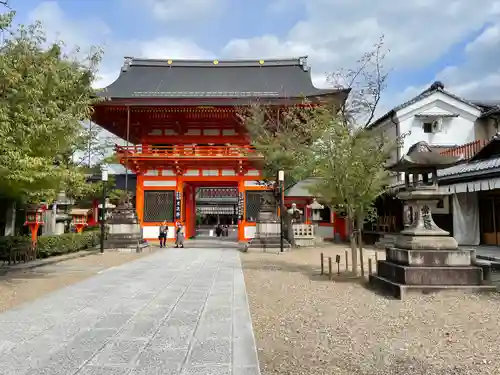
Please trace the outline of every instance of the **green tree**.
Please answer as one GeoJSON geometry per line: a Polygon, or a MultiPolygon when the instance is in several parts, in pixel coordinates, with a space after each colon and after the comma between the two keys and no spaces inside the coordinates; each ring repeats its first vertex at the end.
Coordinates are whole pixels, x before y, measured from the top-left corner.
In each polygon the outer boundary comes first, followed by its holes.
{"type": "Polygon", "coordinates": [[[317,165],[316,174],[320,177],[311,188],[312,193],[319,196],[332,207],[338,207],[346,211],[350,232],[351,253],[353,272],[357,274],[357,255],[356,236],[360,254],[361,272],[364,277],[364,270],[362,242],[362,229],[366,220],[370,221],[376,218],[376,213],[374,205],[375,199],[385,192],[390,181],[391,175],[385,168],[400,142],[400,138],[390,137],[382,131],[372,130],[365,128],[345,127],[341,119],[336,119],[322,140],[316,144],[317,165]]]}
{"type": "MultiPolygon", "coordinates": [[[[257,153],[264,155],[260,166],[263,172],[263,178],[262,183],[274,189],[277,176],[279,170],[283,170],[285,179],[284,185],[285,189],[312,175],[315,167],[315,152],[313,146],[314,142],[321,137],[329,123],[318,116],[318,112],[312,104],[305,100],[299,105],[290,107],[286,109],[279,109],[257,104],[255,104],[240,112],[240,117],[249,133],[251,144],[257,153]]],[[[292,245],[295,245],[290,216],[284,205],[279,210],[288,228],[288,239],[292,245]]]]}
{"type": "Polygon", "coordinates": [[[117,137],[111,136],[107,136],[101,127],[91,121],[82,124],[82,129],[79,138],[76,143],[73,158],[74,163],[80,166],[85,166],[88,168],[99,164],[103,161],[116,163],[116,157],[110,154],[117,140],[117,137]]]}
{"type": "Polygon", "coordinates": [[[3,151],[0,155],[0,191],[5,195],[31,202],[52,201],[58,191],[69,191],[71,196],[78,196],[88,188],[87,179],[88,170],[80,167],[72,158],[76,150],[81,149],[83,127],[82,122],[90,118],[92,105],[95,97],[91,84],[95,78],[96,68],[101,58],[101,51],[95,48],[83,59],[65,55],[62,42],[48,43],[39,23],[13,29],[11,23],[14,13],[10,12],[2,17],[7,35],[0,49],[0,147],[3,151]]]}
{"type": "Polygon", "coordinates": [[[256,152],[264,156],[261,166],[263,171],[263,182],[270,185],[274,184],[279,170],[283,170],[285,174],[285,189],[310,176],[314,169],[315,159],[313,144],[326,130],[327,123],[318,117],[318,112],[312,104],[305,100],[299,105],[283,109],[277,109],[258,104],[254,104],[240,112],[240,118],[248,131],[251,143],[256,152]]]}
{"type": "MultiPolygon", "coordinates": [[[[351,89],[348,100],[340,106],[335,102],[310,103],[287,110],[283,116],[277,116],[262,107],[252,110],[244,120],[252,139],[252,143],[258,152],[264,155],[264,169],[266,178],[274,178],[278,169],[284,169],[293,183],[307,177],[317,177],[317,183],[309,187],[311,193],[319,197],[330,207],[346,211],[349,226],[353,271],[357,273],[358,261],[356,239],[357,234],[361,260],[363,260],[361,233],[363,223],[375,217],[374,200],[386,190],[390,175],[384,168],[398,146],[401,138],[382,130],[373,130],[368,126],[372,121],[388,77],[382,64],[386,54],[382,37],[372,50],[363,55],[355,68],[336,71],[328,76],[328,80],[334,87],[351,89]]],[[[364,273],[364,265],[361,261],[362,273],[364,273]]]]}

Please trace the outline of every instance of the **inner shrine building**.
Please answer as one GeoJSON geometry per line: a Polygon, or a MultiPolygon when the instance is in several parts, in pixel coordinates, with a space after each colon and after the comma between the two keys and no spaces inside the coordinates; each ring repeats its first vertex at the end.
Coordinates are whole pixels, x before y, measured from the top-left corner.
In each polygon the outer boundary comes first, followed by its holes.
{"type": "MultiPolygon", "coordinates": [[[[196,222],[200,212],[210,212],[217,203],[217,192],[232,198],[217,205],[224,205],[224,212],[234,213],[239,241],[249,240],[255,233],[255,222],[260,206],[260,196],[267,193],[268,187],[261,183],[262,174],[258,164],[262,157],[253,150],[248,133],[237,115],[241,108],[256,102],[276,109],[302,103],[305,97],[312,102],[328,99],[344,103],[349,90],[321,89],[314,87],[306,57],[292,59],[254,60],[165,60],[126,58],[118,79],[97,94],[104,99],[94,106],[93,121],[112,133],[125,140],[126,146],[116,146],[116,151],[122,165],[136,175],[135,206],[145,239],[157,239],[161,222],[165,220],[172,228],[178,220],[185,222],[187,238],[195,236],[196,222]],[[201,196],[206,201],[196,208],[196,197],[201,196]],[[213,194],[197,190],[211,188],[213,194]]],[[[174,237],[174,230],[169,227],[169,237],[174,237]]]]}

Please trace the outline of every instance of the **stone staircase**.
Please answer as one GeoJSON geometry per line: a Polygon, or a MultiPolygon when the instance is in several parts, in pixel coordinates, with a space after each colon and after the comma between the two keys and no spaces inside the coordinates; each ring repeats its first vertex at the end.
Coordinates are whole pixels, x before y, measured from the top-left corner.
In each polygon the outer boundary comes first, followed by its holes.
{"type": "Polygon", "coordinates": [[[374,244],[375,248],[380,249],[385,249],[386,247],[390,247],[394,246],[398,234],[391,234],[387,233],[380,236],[379,240],[374,244]]]}
{"type": "MultiPolygon", "coordinates": [[[[279,235],[275,236],[268,236],[266,237],[262,236],[256,237],[252,239],[245,245],[244,252],[264,252],[279,253],[281,250],[281,241],[279,235]]],[[[291,245],[285,237],[283,240],[283,250],[288,252],[291,248],[291,245]]]]}

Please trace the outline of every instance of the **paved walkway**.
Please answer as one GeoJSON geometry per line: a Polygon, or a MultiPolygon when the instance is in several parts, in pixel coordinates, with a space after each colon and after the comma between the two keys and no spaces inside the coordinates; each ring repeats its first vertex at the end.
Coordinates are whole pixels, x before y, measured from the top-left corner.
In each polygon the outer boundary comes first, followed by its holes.
{"type": "Polygon", "coordinates": [[[96,276],[39,299],[32,303],[0,314],[0,374],[5,375],[179,375],[260,375],[243,274],[238,252],[233,249],[198,249],[169,249],[121,266],[106,270],[96,276]]]}

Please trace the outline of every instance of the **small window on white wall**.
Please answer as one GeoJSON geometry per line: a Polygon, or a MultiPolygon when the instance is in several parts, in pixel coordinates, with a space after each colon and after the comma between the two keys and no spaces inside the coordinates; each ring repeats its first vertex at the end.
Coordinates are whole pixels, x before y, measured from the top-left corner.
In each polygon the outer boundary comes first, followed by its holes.
{"type": "Polygon", "coordinates": [[[442,121],[441,119],[437,119],[437,120],[427,122],[427,121],[423,123],[423,127],[424,133],[437,133],[441,131],[442,126],[442,121]]]}
{"type": "Polygon", "coordinates": [[[425,122],[424,124],[423,122],[423,127],[424,133],[433,133],[432,128],[432,122],[425,122]]]}

